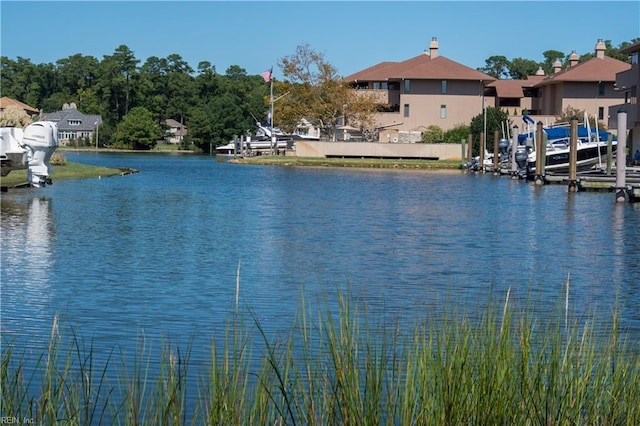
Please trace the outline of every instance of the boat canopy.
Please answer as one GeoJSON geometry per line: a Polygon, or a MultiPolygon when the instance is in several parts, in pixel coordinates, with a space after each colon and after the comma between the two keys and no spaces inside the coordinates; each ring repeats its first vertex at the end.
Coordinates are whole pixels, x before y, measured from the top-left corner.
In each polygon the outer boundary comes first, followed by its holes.
{"type": "MultiPolygon", "coordinates": [[[[543,128],[543,130],[547,136],[547,140],[551,141],[559,139],[570,138],[570,127],[562,127],[557,127],[543,128]]],[[[589,131],[587,127],[580,125],[577,130],[578,138],[583,139],[589,138],[589,133],[596,135],[596,131],[594,130],[589,131]]],[[[519,134],[518,139],[520,144],[524,143],[528,137],[529,138],[533,139],[534,136],[534,132],[519,134]]],[[[598,130],[597,133],[601,142],[606,142],[611,133],[603,130],[598,130]]],[[[616,140],[615,135],[613,140],[616,140]]]]}

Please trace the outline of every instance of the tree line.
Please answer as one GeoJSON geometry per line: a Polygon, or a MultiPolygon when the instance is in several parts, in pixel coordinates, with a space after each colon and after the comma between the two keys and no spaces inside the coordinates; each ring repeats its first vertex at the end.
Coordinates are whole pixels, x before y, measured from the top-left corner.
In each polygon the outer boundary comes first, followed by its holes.
{"type": "Polygon", "coordinates": [[[134,112],[129,122],[149,118],[159,126],[166,119],[171,118],[189,127],[189,142],[207,151],[210,143],[217,144],[226,143],[233,137],[254,128],[253,117],[266,117],[268,107],[265,98],[269,93],[269,87],[259,75],[248,75],[244,69],[236,65],[230,66],[224,75],[217,73],[214,65],[207,61],[200,62],[195,70],[178,54],[171,54],[165,58],[149,57],[143,64],[126,45],[121,45],[110,55],[105,55],[101,61],[92,56],[77,54],[59,60],[54,63],[35,64],[21,56],[14,60],[4,56],[0,57],[3,96],[13,98],[46,112],[58,111],[67,103],[75,103],[79,111],[88,114],[100,114],[104,122],[100,128],[100,143],[110,144],[117,140],[118,126],[128,114],[134,112]]]}
{"type": "MultiPolygon", "coordinates": [[[[46,112],[59,111],[64,104],[74,103],[82,113],[101,115],[100,143],[114,146],[147,149],[163,136],[162,123],[170,117],[188,127],[188,135],[184,143],[206,152],[213,146],[227,143],[236,136],[254,131],[255,119],[265,121],[270,109],[270,86],[261,75],[248,75],[245,69],[237,65],[229,66],[224,74],[219,74],[213,64],[208,61],[199,62],[195,71],[178,53],[162,58],[151,56],[142,63],[126,45],[121,45],[100,60],[92,56],[76,54],[52,63],[33,64],[29,59],[0,57],[0,78],[2,82],[2,95],[16,99],[46,112]],[[144,132],[134,132],[140,126],[144,132]]],[[[311,117],[325,135],[333,135],[338,124],[357,123],[362,129],[371,128],[377,105],[377,98],[357,96],[341,78],[336,68],[325,59],[324,55],[304,44],[297,47],[292,55],[281,58],[278,64],[282,71],[282,80],[273,80],[275,98],[287,98],[273,104],[277,125],[291,132],[302,117],[311,117]]],[[[521,58],[509,60],[502,56],[491,56],[480,70],[497,78],[524,78],[535,73],[540,66],[549,74],[556,58],[569,58],[563,52],[549,50],[544,52],[545,62],[539,63],[521,58]]],[[[625,42],[615,49],[607,39],[605,55],[625,60],[629,58],[618,51],[639,40],[635,39],[631,43],[625,42]]],[[[581,61],[588,59],[593,53],[580,56],[581,61]]]]}
{"type": "MultiPolygon", "coordinates": [[[[485,66],[476,69],[495,78],[500,79],[526,79],[527,76],[534,75],[540,69],[544,70],[545,75],[549,75],[553,74],[553,65],[556,60],[560,60],[564,69],[568,65],[571,52],[567,54],[561,51],[555,50],[547,50],[542,53],[544,59],[541,63],[529,59],[517,57],[510,60],[501,55],[495,55],[490,57],[485,60],[485,66]]],[[[629,42],[623,42],[617,47],[613,47],[611,40],[604,40],[605,48],[605,56],[620,60],[624,62],[629,62],[629,55],[619,52],[629,46],[639,41],[640,38],[636,38],[629,42]]],[[[594,57],[596,52],[590,52],[579,56],[578,62],[583,62],[594,57]]]]}

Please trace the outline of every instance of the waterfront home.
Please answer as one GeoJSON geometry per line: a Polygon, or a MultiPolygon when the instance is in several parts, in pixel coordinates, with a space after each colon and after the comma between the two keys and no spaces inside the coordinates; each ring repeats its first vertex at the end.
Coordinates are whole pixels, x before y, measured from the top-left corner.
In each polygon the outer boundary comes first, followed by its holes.
{"type": "Polygon", "coordinates": [[[166,119],[163,123],[166,129],[166,134],[164,139],[166,143],[176,144],[180,144],[183,140],[187,133],[187,127],[179,122],[173,119],[166,119]]]}
{"type": "Polygon", "coordinates": [[[482,112],[485,105],[501,108],[510,115],[514,124],[521,125],[521,115],[525,113],[550,124],[569,107],[582,110],[597,118],[610,129],[615,129],[615,122],[611,120],[609,109],[624,100],[625,94],[615,86],[617,74],[627,71],[632,67],[628,63],[605,56],[605,45],[601,39],[596,42],[594,58],[581,62],[575,52],[570,55],[567,67],[563,69],[560,60],[555,61],[552,75],[544,75],[541,69],[534,75],[522,80],[499,80],[440,55],[438,41],[433,37],[428,49],[423,54],[401,62],[382,62],[346,77],[353,88],[364,93],[370,93],[382,99],[376,121],[379,132],[379,141],[402,141],[401,134],[418,131],[434,124],[446,131],[458,124],[469,124],[472,118],[482,112]]]}
{"type": "Polygon", "coordinates": [[[69,104],[64,104],[61,110],[50,113],[44,113],[44,119],[50,121],[57,123],[59,144],[63,146],[68,145],[88,145],[93,143],[94,135],[99,125],[103,123],[100,115],[85,114],[77,110],[75,102],[69,104]]]}
{"type": "Polygon", "coordinates": [[[578,56],[574,51],[569,58],[569,66],[562,70],[560,60],[555,61],[552,75],[543,79],[534,86],[538,90],[537,97],[534,101],[534,108],[540,111],[541,115],[559,116],[569,107],[584,111],[606,125],[611,129],[609,118],[609,108],[621,102],[624,98],[624,94],[615,89],[616,77],[617,73],[629,70],[632,66],[625,62],[605,56],[605,45],[601,39],[595,45],[595,56],[583,62],[578,62],[578,56]]]}
{"type": "MultiPolygon", "coordinates": [[[[610,123],[617,119],[617,115],[620,110],[625,110],[627,113],[627,129],[631,130],[630,135],[631,144],[627,144],[633,152],[640,149],[640,109],[638,106],[638,88],[640,88],[640,42],[637,42],[621,50],[621,53],[630,55],[631,59],[631,65],[630,69],[617,73],[616,77],[615,90],[619,91],[623,96],[624,102],[610,107],[609,113],[610,123]]],[[[614,126],[610,127],[617,127],[617,120],[614,126]]]]}
{"type": "Polygon", "coordinates": [[[431,125],[437,125],[445,131],[461,123],[468,124],[475,115],[482,111],[485,86],[496,79],[495,78],[440,55],[437,37],[431,40],[429,48],[419,55],[401,62],[381,62],[344,78],[352,87],[363,94],[375,96],[380,103],[379,111],[375,116],[376,126],[379,130],[379,141],[403,141],[402,134],[408,134],[425,129],[431,125]]]}

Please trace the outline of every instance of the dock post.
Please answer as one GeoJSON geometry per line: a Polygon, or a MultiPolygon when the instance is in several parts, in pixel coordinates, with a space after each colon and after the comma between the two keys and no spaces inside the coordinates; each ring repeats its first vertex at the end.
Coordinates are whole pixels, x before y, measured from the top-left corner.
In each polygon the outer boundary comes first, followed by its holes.
{"type": "Polygon", "coordinates": [[[613,155],[613,148],[612,143],[613,135],[609,132],[607,143],[607,166],[606,173],[607,177],[612,175],[613,155]]]}
{"type": "Polygon", "coordinates": [[[494,134],[494,144],[493,148],[494,156],[493,169],[494,175],[497,175],[499,172],[499,131],[495,129],[494,134]]]}
{"type": "Polygon", "coordinates": [[[238,136],[236,135],[233,136],[233,141],[234,145],[233,152],[234,158],[236,157],[238,153],[237,154],[238,142],[238,136]]]}
{"type": "Polygon", "coordinates": [[[536,127],[536,166],[535,185],[544,185],[544,178],[545,162],[546,154],[543,150],[546,146],[543,135],[543,123],[540,121],[538,121],[536,127]]]}
{"type": "Polygon", "coordinates": [[[482,172],[486,171],[484,169],[484,164],[485,144],[485,136],[484,132],[481,132],[480,135],[479,159],[479,163],[480,171],[482,172]]]}
{"type": "Polygon", "coordinates": [[[568,180],[569,178],[568,191],[571,192],[578,192],[577,181],[577,136],[578,118],[574,115],[571,120],[570,129],[570,139],[569,162],[569,173],[568,180]]]}
{"type": "Polygon", "coordinates": [[[626,178],[626,156],[627,124],[627,113],[623,110],[619,110],[617,118],[618,130],[616,156],[616,185],[615,189],[616,193],[616,202],[625,202],[626,178]]]}
{"type": "Polygon", "coordinates": [[[469,134],[468,137],[468,146],[467,161],[470,162],[471,162],[472,158],[472,154],[473,138],[472,134],[469,134]]]}
{"type": "Polygon", "coordinates": [[[518,179],[516,156],[516,152],[518,147],[518,126],[514,124],[512,131],[512,138],[511,149],[512,147],[511,156],[511,171],[512,179],[518,179]]]}
{"type": "Polygon", "coordinates": [[[466,152],[465,148],[466,148],[465,140],[463,138],[461,141],[461,158],[463,163],[465,163],[466,156],[466,152]]]}

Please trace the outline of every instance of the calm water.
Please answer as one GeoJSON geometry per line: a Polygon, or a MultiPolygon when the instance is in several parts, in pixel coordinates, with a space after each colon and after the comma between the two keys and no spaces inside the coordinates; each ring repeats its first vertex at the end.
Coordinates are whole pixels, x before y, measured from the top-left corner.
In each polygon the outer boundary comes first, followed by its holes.
{"type": "Polygon", "coordinates": [[[115,347],[131,348],[142,333],[148,339],[167,337],[180,344],[192,340],[192,359],[209,358],[207,341],[223,332],[235,307],[237,271],[240,267],[240,306],[251,308],[269,333],[290,328],[303,296],[311,306],[334,302],[338,290],[348,288],[377,318],[409,325],[424,320],[454,301],[460,307],[478,307],[492,295],[502,300],[510,287],[512,301],[523,300],[532,295],[551,306],[564,294],[563,286],[570,275],[571,306],[579,313],[595,312],[608,318],[618,300],[622,326],[636,339],[640,332],[640,205],[614,203],[614,194],[568,194],[564,186],[538,187],[508,178],[448,172],[357,170],[247,166],[216,162],[212,157],[191,156],[67,153],[67,160],[91,164],[137,168],[141,173],[122,177],[61,181],[43,189],[13,191],[2,195],[1,327],[3,338],[36,352],[48,341],[54,315],[58,313],[65,328],[86,339],[92,339],[97,354],[106,354],[115,347]]]}

